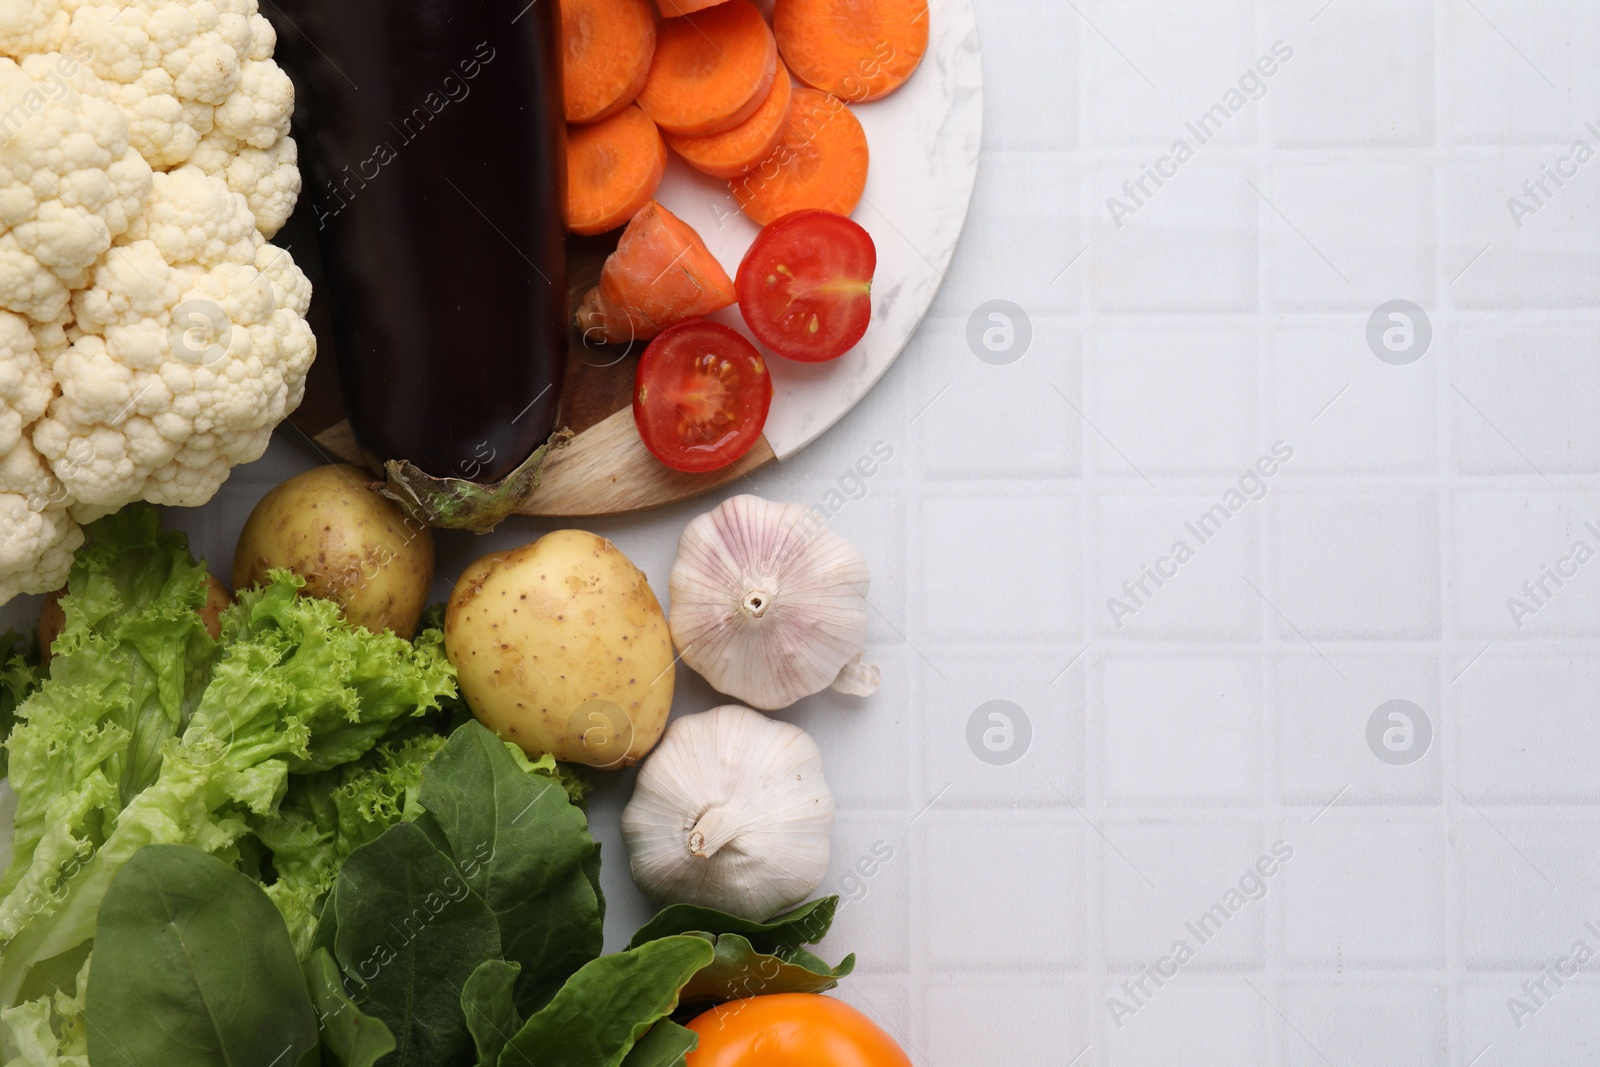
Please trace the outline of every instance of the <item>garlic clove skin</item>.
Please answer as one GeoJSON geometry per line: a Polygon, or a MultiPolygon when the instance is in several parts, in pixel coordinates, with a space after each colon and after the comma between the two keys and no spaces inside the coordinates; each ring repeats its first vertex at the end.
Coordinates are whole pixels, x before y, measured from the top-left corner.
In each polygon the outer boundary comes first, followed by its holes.
{"type": "Polygon", "coordinates": [[[763,920],[810,897],[827,873],[835,805],[823,773],[820,751],[808,733],[791,724],[772,720],[747,707],[727,705],[673,720],[654,752],[646,759],[620,823],[635,882],[647,895],[670,902],[713,907],[751,920],[763,920]]]}
{"type": "MultiPolygon", "coordinates": [[[[760,710],[777,710],[832,686],[863,649],[867,624],[870,575],[860,551],[826,527],[810,508],[740,494],[690,522],[680,539],[678,556],[670,576],[670,631],[685,663],[702,675],[715,689],[760,710]]],[[[875,689],[875,667],[851,670],[852,686],[841,690],[863,696],[875,689]]]]}

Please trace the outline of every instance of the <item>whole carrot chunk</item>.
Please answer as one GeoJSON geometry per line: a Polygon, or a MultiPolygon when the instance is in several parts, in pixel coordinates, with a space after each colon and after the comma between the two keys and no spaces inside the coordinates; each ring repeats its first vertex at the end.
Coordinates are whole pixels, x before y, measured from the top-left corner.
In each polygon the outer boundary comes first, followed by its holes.
{"type": "Polygon", "coordinates": [[[586,339],[610,344],[652,339],[668,327],[731,306],[735,300],[733,282],[694,229],[653,200],[636,214],[624,231],[617,248],[605,261],[598,285],[585,296],[575,318],[586,339]]]}

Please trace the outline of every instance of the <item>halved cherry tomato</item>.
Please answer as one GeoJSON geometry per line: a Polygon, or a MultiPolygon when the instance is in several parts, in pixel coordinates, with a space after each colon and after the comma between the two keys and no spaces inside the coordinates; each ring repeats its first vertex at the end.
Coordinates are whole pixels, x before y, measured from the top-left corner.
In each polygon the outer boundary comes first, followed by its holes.
{"type": "Polygon", "coordinates": [[[912,1067],[912,1061],[888,1035],[861,1012],[843,1002],[827,996],[797,993],[765,995],[728,1002],[695,1018],[688,1027],[699,1036],[697,1049],[687,1055],[687,1067],[912,1067]]]}
{"type": "Polygon", "coordinates": [[[648,450],[669,467],[686,472],[706,472],[727,466],[746,454],[760,435],[770,407],[774,387],[762,356],[749,341],[729,327],[697,318],[665,330],[652,341],[642,355],[637,372],[633,408],[637,427],[648,450]]]}
{"type": "Polygon", "coordinates": [[[805,363],[832,360],[852,348],[863,336],[871,319],[871,284],[876,265],[876,247],[871,237],[857,222],[825,210],[801,210],[784,216],[768,224],[755,239],[738,268],[735,286],[741,313],[754,336],[777,354],[805,363]]]}

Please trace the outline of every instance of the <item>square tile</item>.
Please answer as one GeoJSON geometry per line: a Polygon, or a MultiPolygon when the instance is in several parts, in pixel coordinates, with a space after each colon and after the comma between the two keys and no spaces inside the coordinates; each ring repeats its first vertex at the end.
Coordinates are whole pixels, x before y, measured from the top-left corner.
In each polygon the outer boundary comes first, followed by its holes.
{"type": "Polygon", "coordinates": [[[1091,248],[1086,257],[1091,289],[1098,310],[1114,313],[1151,313],[1249,311],[1257,307],[1257,199],[1246,180],[1250,174],[1216,159],[1191,161],[1148,196],[1124,192],[1123,182],[1140,178],[1143,162],[1131,155],[1124,166],[1103,168],[1090,175],[1092,198],[1097,207],[1091,211],[1091,248]]]}
{"type": "Polygon", "coordinates": [[[1443,987],[1407,980],[1382,979],[1356,984],[1341,976],[1289,980],[1279,986],[1278,1005],[1288,1024],[1278,1027],[1279,1055],[1274,1062],[1287,1067],[1326,1067],[1327,1063],[1419,1067],[1446,1067],[1448,1043],[1447,996],[1443,987]]]}
{"type": "Polygon", "coordinates": [[[925,957],[934,970],[1024,968],[1055,972],[1081,968],[1087,918],[1084,891],[1084,831],[1079,817],[1066,809],[980,812],[945,810],[935,806],[917,820],[918,842],[913,857],[919,908],[914,927],[925,946],[925,957]]]}
{"type": "Polygon", "coordinates": [[[1600,691],[1600,658],[1591,647],[1565,656],[1529,655],[1495,645],[1468,666],[1464,661],[1455,687],[1459,702],[1459,789],[1475,801],[1593,802],[1600,798],[1600,781],[1593,770],[1600,765],[1600,718],[1594,714],[1594,694],[1600,691]]]}
{"type": "Polygon", "coordinates": [[[1105,796],[1114,804],[1173,803],[1255,804],[1261,799],[1261,682],[1259,666],[1253,659],[1184,655],[1118,655],[1105,657],[1101,678],[1105,796]]]}
{"type": "Polygon", "coordinates": [[[940,806],[1061,806],[1065,797],[1081,805],[1085,791],[1084,668],[1080,664],[1067,669],[1078,650],[1023,650],[966,645],[930,648],[930,662],[921,664],[916,705],[921,719],[914,743],[922,750],[917,806],[938,795],[940,806]]]}
{"type": "Polygon", "coordinates": [[[1399,495],[1313,496],[1286,489],[1269,499],[1278,565],[1274,588],[1261,590],[1273,609],[1282,638],[1430,637],[1439,631],[1438,521],[1436,500],[1429,494],[1399,495]]]}
{"type": "Polygon", "coordinates": [[[1244,638],[1260,632],[1260,606],[1247,581],[1260,585],[1257,572],[1260,542],[1261,501],[1269,482],[1248,478],[1247,496],[1238,483],[1218,478],[1211,496],[1101,496],[1099,501],[1095,569],[1088,591],[1098,631],[1105,636],[1224,638],[1244,638]]]}
{"type": "Polygon", "coordinates": [[[1284,481],[1298,481],[1306,476],[1355,473],[1394,474],[1432,472],[1437,464],[1436,361],[1427,358],[1401,368],[1376,359],[1365,342],[1366,314],[1354,314],[1320,326],[1281,327],[1268,336],[1265,356],[1272,382],[1271,439],[1284,441],[1294,452],[1292,461],[1284,464],[1284,481]]]}
{"type": "Polygon", "coordinates": [[[1307,5],[1267,4],[1262,15],[1267,36],[1282,39],[1292,54],[1276,78],[1266,103],[1268,128],[1273,145],[1289,147],[1426,145],[1433,138],[1433,4],[1422,0],[1344,0],[1318,14],[1307,5]]]}
{"type": "MultiPolygon", "coordinates": [[[[1187,1067],[1255,1067],[1266,1063],[1267,1008],[1258,994],[1241,981],[1228,979],[1204,980],[1180,977],[1153,991],[1151,996],[1130,1013],[1121,1013],[1108,1032],[1107,1064],[1111,1067],[1148,1067],[1155,1064],[1181,1063],[1187,1067]]],[[[1133,1005],[1135,999],[1124,989],[1114,985],[1107,988],[1107,1004],[1133,1005]]]]}
{"type": "Polygon", "coordinates": [[[1461,632],[1492,639],[1536,639],[1544,637],[1592,637],[1600,634],[1600,540],[1600,509],[1581,498],[1553,492],[1525,493],[1461,493],[1454,502],[1455,623],[1461,632]]]}
{"type": "Polygon", "coordinates": [[[1261,825],[1251,822],[1141,820],[1115,819],[1101,827],[1106,839],[1103,855],[1106,953],[1108,970],[1117,975],[1136,973],[1148,966],[1160,972],[1252,968],[1262,965],[1266,911],[1263,901],[1273,888],[1272,879],[1261,872],[1278,870],[1269,855],[1259,870],[1254,866],[1266,853],[1261,825]],[[1179,943],[1193,956],[1180,963],[1179,943]],[[1161,964],[1163,956],[1174,962],[1161,964]]]}
{"type": "Polygon", "coordinates": [[[1440,9],[1450,47],[1441,52],[1451,106],[1451,134],[1459,142],[1502,144],[1524,143],[1567,144],[1582,133],[1573,120],[1597,98],[1597,72],[1591,58],[1600,47],[1600,30],[1593,5],[1576,0],[1549,0],[1534,7],[1512,0],[1477,0],[1471,5],[1446,5],[1440,9]]]}
{"type": "Polygon", "coordinates": [[[1468,968],[1539,972],[1581,940],[1589,943],[1591,952],[1600,951],[1600,858],[1593,846],[1600,822],[1591,816],[1571,817],[1542,812],[1461,804],[1456,808],[1451,861],[1460,898],[1459,913],[1461,952],[1468,968]]]}
{"type": "Polygon", "coordinates": [[[941,976],[927,988],[925,1003],[926,1064],[930,1067],[964,1067],[994,1061],[997,1053],[1003,1054],[1005,1062],[1019,1064],[1063,1063],[1093,1042],[1089,1032],[1087,996],[1079,984],[1008,977],[1000,982],[988,979],[941,976]]]}
{"type": "Polygon", "coordinates": [[[1043,55],[1053,57],[1053,63],[1001,62],[985,63],[983,88],[985,116],[984,144],[985,150],[1067,150],[1076,147],[1079,28],[1074,17],[1039,17],[1039,10],[1032,0],[990,0],[973,8],[982,41],[1027,41],[1043,55]],[[1029,122],[1008,121],[1014,116],[1026,114],[1029,122]]]}
{"type": "Polygon", "coordinates": [[[1198,122],[1213,106],[1222,108],[1203,130],[1215,146],[1247,144],[1254,140],[1258,102],[1268,93],[1269,81],[1250,68],[1256,60],[1254,15],[1251,4],[1226,0],[1202,5],[1145,0],[1118,0],[1092,4],[1093,28],[1086,39],[1084,55],[1088,84],[1095,88],[1088,98],[1088,137],[1097,145],[1139,145],[1165,149],[1181,138],[1200,148],[1199,138],[1185,128],[1184,122],[1198,122]]]}
{"type": "Polygon", "coordinates": [[[1355,308],[1365,312],[1393,298],[1427,301],[1434,291],[1432,170],[1419,166],[1322,161],[1311,165],[1277,165],[1264,175],[1260,191],[1271,202],[1263,234],[1263,255],[1269,264],[1269,292],[1278,306],[1293,309],[1355,308]]]}
{"type": "Polygon", "coordinates": [[[1315,819],[1289,821],[1282,832],[1294,855],[1283,864],[1281,895],[1284,957],[1295,967],[1364,966],[1437,966],[1443,963],[1445,940],[1443,913],[1445,838],[1441,817],[1375,817],[1333,808],[1315,819]]]}
{"type": "Polygon", "coordinates": [[[1232,325],[1197,324],[1185,329],[1101,329],[1095,339],[1083,412],[1093,425],[1087,437],[1094,470],[1099,474],[1138,479],[1140,470],[1149,475],[1202,473],[1231,474],[1254,460],[1257,411],[1257,362],[1254,332],[1232,325]]]}
{"type": "Polygon", "coordinates": [[[1015,638],[1059,638],[1081,630],[1081,618],[1063,606],[1079,604],[1080,525],[1075,505],[1060,494],[1038,489],[1026,495],[1001,495],[969,489],[960,495],[924,493],[917,530],[920,556],[920,599],[910,629],[912,641],[932,637],[1015,638]]]}
{"type": "Polygon", "coordinates": [[[1514,474],[1530,476],[1600,471],[1600,421],[1592,416],[1600,402],[1600,361],[1574,357],[1592,346],[1592,326],[1559,320],[1516,327],[1462,328],[1457,341],[1450,398],[1455,428],[1455,445],[1461,470],[1474,474],[1514,474]]]}
{"type": "MultiPolygon", "coordinates": [[[[1465,981],[1460,995],[1461,1065],[1478,1056],[1472,1067],[1522,1067],[1545,1064],[1578,1067],[1593,1067],[1600,1059],[1593,1037],[1600,1028],[1600,986],[1590,963],[1576,983],[1569,979],[1561,989],[1546,981],[1547,995],[1532,996],[1522,985],[1541,976],[1524,972],[1493,974],[1465,981]]],[[[1570,946],[1557,949],[1548,962],[1553,964],[1568,953],[1570,946]]],[[[1600,939],[1587,940],[1592,952],[1600,943],[1600,939]]]]}

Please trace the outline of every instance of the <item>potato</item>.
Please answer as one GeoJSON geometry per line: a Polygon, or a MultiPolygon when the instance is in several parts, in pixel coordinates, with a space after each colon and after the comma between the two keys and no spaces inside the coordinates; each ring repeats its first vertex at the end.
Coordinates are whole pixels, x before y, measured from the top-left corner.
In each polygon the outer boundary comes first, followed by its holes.
{"type": "Polygon", "coordinates": [[[367,488],[368,473],[349,464],[318,467],[288,479],[264,495],[251,513],[237,543],[233,564],[235,589],[264,583],[271,568],[286,568],[305,578],[305,594],[338,601],[350,622],[376,632],[386,628],[407,639],[413,635],[427,602],[434,570],[434,545],[430,529],[408,516],[398,505],[367,488]]]}
{"type": "Polygon", "coordinates": [[[563,529],[517,549],[483,556],[464,571],[448,604],[444,626],[446,654],[457,669],[459,690],[481,723],[534,756],[548,751],[559,759],[599,767],[624,767],[638,761],[654,746],[663,731],[673,697],[675,656],[664,614],[643,573],[609,541],[589,532],[563,529]]]}
{"type": "MultiPolygon", "coordinates": [[[[65,610],[60,605],[60,600],[67,592],[67,588],[63,587],[48,594],[42,606],[37,626],[37,637],[42,664],[48,664],[52,657],[52,645],[66,627],[65,610]]],[[[231,596],[226,588],[215,576],[207,573],[207,598],[199,612],[207,631],[214,640],[220,638],[220,614],[231,602],[231,596]]]]}

